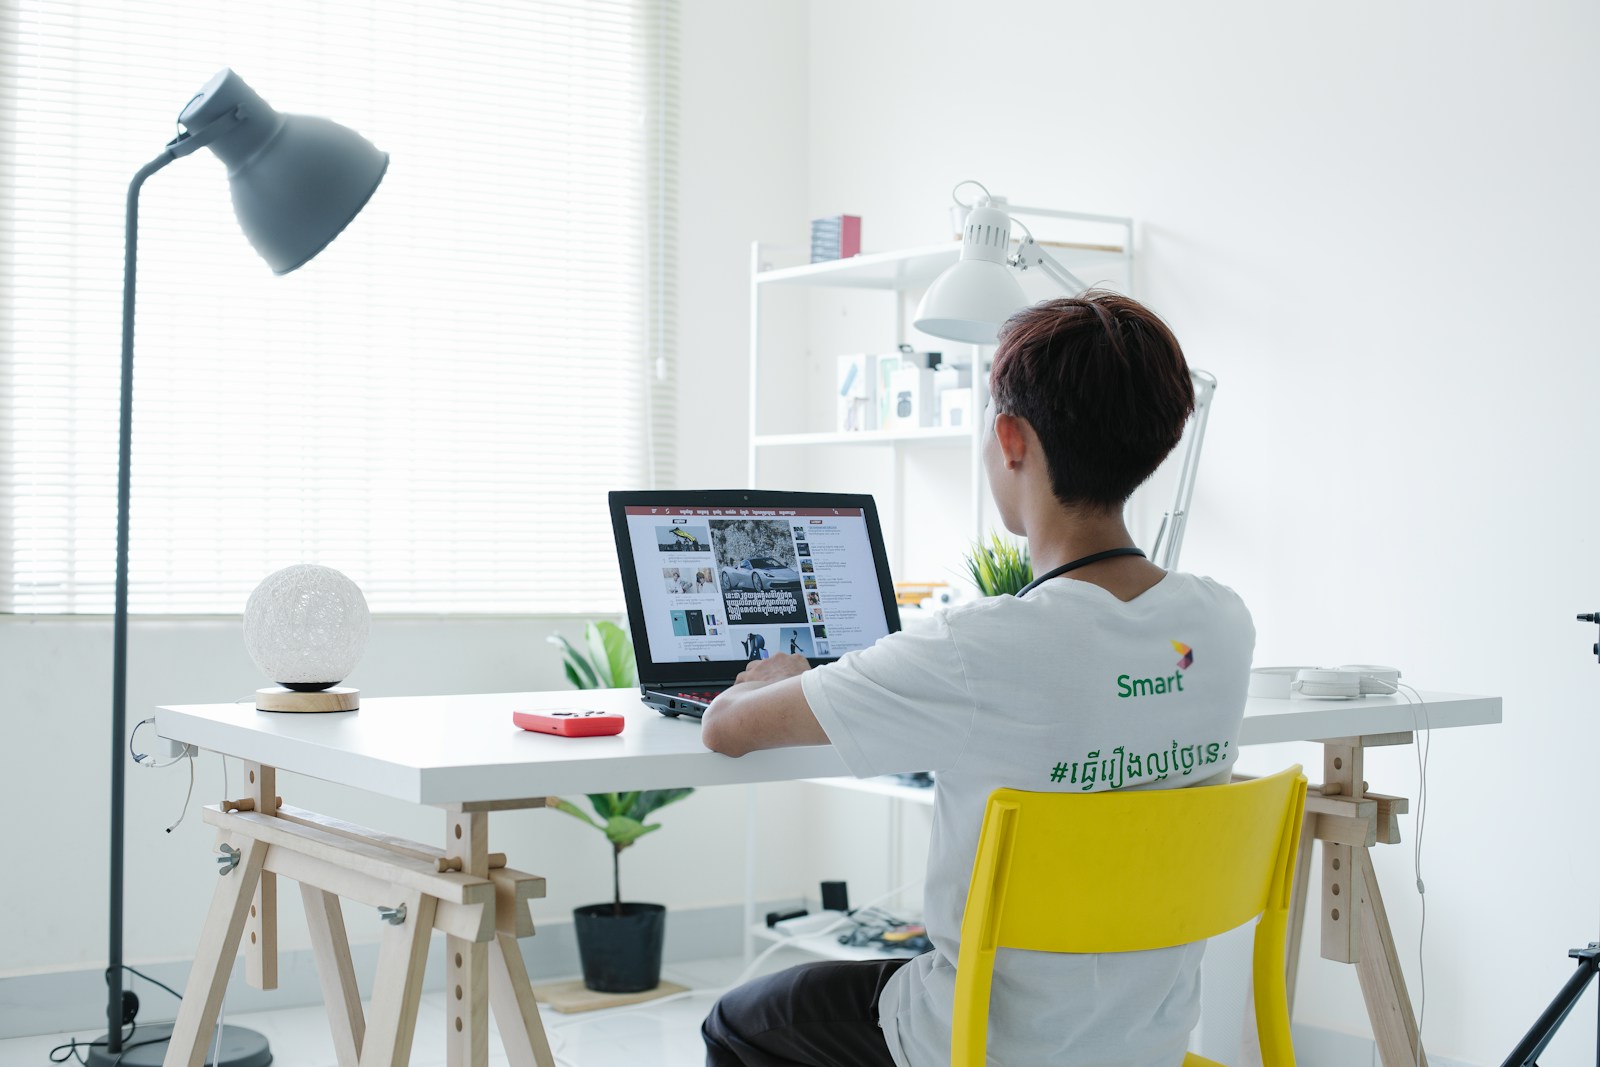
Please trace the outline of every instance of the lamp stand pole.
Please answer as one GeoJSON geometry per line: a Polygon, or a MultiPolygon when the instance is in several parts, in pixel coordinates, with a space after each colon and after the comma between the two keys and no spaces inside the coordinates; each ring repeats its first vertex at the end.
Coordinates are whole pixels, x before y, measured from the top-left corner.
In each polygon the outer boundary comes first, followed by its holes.
{"type": "MultiPolygon", "coordinates": [[[[108,1029],[102,1046],[91,1047],[87,1063],[93,1067],[158,1065],[164,1056],[170,1025],[145,1028],[150,1036],[124,1045],[123,972],[124,865],[125,845],[126,704],[134,330],[139,193],[146,179],[179,157],[171,147],[139,170],[131,181],[127,193],[121,351],[117,520],[114,608],[111,755],[108,947],[106,1020],[108,1029]]],[[[252,1031],[225,1027],[222,1053],[214,1067],[231,1064],[264,1066],[272,1061],[265,1037],[252,1031]]]]}

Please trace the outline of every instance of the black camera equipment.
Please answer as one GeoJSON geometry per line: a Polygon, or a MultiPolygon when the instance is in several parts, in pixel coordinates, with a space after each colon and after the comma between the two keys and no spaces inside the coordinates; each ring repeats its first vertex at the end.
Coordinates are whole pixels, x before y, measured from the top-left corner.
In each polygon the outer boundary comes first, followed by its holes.
{"type": "MultiPolygon", "coordinates": [[[[1569,949],[1569,957],[1578,961],[1577,969],[1568,980],[1521,1041],[1504,1061],[1501,1067],[1537,1067],[1537,1059],[1600,971],[1600,942],[1590,942],[1586,947],[1569,949]]],[[[1579,622],[1600,623],[1600,613],[1584,613],[1576,615],[1579,622]]],[[[1600,1031],[1597,1031],[1597,1050],[1596,1063],[1600,1066],[1600,1031]]],[[[1600,641],[1592,647],[1596,657],[1600,660],[1600,641]]]]}

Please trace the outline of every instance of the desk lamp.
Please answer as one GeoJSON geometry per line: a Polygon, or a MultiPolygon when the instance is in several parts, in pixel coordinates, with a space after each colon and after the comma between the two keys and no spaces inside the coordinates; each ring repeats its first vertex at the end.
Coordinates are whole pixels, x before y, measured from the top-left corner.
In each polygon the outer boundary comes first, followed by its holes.
{"type": "Polygon", "coordinates": [[[996,344],[1001,325],[1028,302],[1011,268],[1022,271],[1037,267],[1073,296],[1089,287],[1038,245],[1027,227],[1008,213],[1005,199],[992,196],[979,182],[965,181],[956,186],[971,184],[983,190],[984,197],[966,212],[960,260],[937,277],[919,303],[914,323],[918,330],[940,338],[973,344],[996,344]],[[1015,252],[1011,251],[1011,223],[1016,220],[1026,234],[1015,252]]]}
{"type": "MultiPolygon", "coordinates": [[[[124,1049],[123,969],[122,948],[128,598],[128,574],[133,358],[138,199],[143,181],[172,162],[208,146],[226,166],[235,213],[246,238],[277,275],[300,268],[329,244],[366,204],[385,174],[389,157],[353,131],[323,118],[277,113],[230,68],[217,73],[184,108],[178,120],[185,130],[133,176],[127,195],[122,327],[111,756],[111,825],[107,1032],[104,1043],[90,1049],[89,1064],[131,1066],[161,1063],[171,1027],[147,1027],[124,1049]]],[[[229,1027],[216,1067],[264,1067],[272,1061],[265,1039],[250,1031],[229,1027]]]]}
{"type": "MultiPolygon", "coordinates": [[[[1040,246],[1026,226],[1008,212],[1006,199],[994,196],[980,183],[971,180],[960,182],[952,193],[957,205],[966,210],[960,259],[934,279],[919,303],[913,322],[915,329],[939,338],[976,345],[995,345],[1002,324],[1029,303],[1013,271],[1040,270],[1073,297],[1089,287],[1040,246]],[[981,201],[969,207],[953,193],[969,183],[984,192],[981,201]],[[1015,220],[1025,233],[1014,253],[1011,249],[1011,224],[1015,220]]],[[[1192,427],[1188,430],[1172,508],[1165,513],[1151,550],[1150,558],[1165,570],[1175,569],[1181,547],[1216,379],[1206,371],[1191,368],[1195,399],[1192,427]]],[[[1066,216],[1097,221],[1115,221],[1102,216],[1066,216]]],[[[1044,213],[1038,209],[1016,209],[1023,212],[1044,213]]],[[[974,366],[975,376],[983,368],[974,366]]]]}

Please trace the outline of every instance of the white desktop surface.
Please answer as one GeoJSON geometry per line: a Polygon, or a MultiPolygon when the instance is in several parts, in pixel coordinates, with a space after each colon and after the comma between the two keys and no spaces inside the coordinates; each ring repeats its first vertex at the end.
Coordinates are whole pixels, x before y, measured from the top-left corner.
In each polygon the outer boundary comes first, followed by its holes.
{"type": "MultiPolygon", "coordinates": [[[[831,746],[775,749],[731,759],[703,748],[696,719],[670,719],[641,704],[637,689],[414,697],[364,698],[359,711],[315,714],[259,712],[249,703],[159,707],[155,726],[160,736],[277,768],[421,804],[508,800],[546,795],[747,783],[841,776],[849,773],[831,746]],[[567,739],[525,731],[512,724],[512,711],[537,707],[616,711],[628,717],[621,735],[567,739]]],[[[1409,731],[1421,726],[1423,714],[1400,697],[1371,697],[1348,701],[1252,698],[1247,702],[1240,743],[1254,744],[1409,731]]],[[[1501,698],[1424,692],[1428,724],[1434,729],[1501,722],[1501,698]]]]}

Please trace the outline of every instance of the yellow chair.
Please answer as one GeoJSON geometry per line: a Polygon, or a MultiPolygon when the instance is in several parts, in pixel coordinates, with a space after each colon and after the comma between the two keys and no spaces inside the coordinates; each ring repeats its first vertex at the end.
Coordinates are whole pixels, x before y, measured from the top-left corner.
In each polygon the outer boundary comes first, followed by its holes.
{"type": "MultiPolygon", "coordinates": [[[[1260,915],[1254,938],[1253,978],[1258,1035],[1264,1067],[1293,1067],[1285,981],[1285,940],[1290,897],[1305,801],[1306,781],[1298,765],[1270,777],[1216,786],[1078,795],[998,789],[989,797],[963,919],[956,981],[951,1067],[982,1067],[985,1061],[989,998],[997,948],[1079,953],[1122,952],[1165,948],[1211,938],[1260,915]],[[1084,857],[1115,857],[1085,871],[1084,857]]],[[[1183,1067],[1219,1067],[1214,1062],[1190,1053],[1183,1067]]]]}

